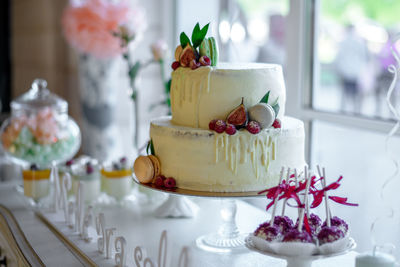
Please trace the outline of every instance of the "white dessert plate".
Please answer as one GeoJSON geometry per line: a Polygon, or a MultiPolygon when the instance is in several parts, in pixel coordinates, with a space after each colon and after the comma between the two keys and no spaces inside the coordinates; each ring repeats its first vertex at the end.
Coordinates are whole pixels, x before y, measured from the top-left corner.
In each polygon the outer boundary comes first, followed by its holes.
{"type": "Polygon", "coordinates": [[[178,188],[169,189],[156,187],[155,185],[150,183],[146,184],[140,183],[134,175],[132,175],[134,182],[146,188],[166,193],[189,196],[202,197],[214,197],[221,198],[240,197],[244,198],[247,197],[265,197],[264,194],[258,194],[259,191],[243,192],[220,192],[200,191],[178,188]]]}
{"type": "Polygon", "coordinates": [[[324,258],[333,257],[345,254],[356,248],[356,243],[353,238],[350,237],[346,246],[340,251],[334,252],[336,253],[326,254],[315,254],[308,256],[291,256],[278,254],[271,251],[263,250],[260,249],[255,246],[251,237],[251,235],[250,235],[245,238],[245,246],[249,249],[256,252],[269,256],[288,260],[289,259],[297,258],[298,259],[310,260],[311,261],[324,258]]]}

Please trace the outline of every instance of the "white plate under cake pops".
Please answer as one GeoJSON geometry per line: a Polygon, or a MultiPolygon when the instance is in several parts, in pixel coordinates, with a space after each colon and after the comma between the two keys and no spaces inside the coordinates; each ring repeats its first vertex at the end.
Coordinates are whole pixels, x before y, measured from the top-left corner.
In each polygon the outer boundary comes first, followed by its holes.
{"type": "MultiPolygon", "coordinates": [[[[287,255],[273,251],[275,250],[273,242],[268,242],[257,237],[252,234],[245,238],[245,246],[249,249],[258,253],[269,256],[286,260],[287,262],[287,267],[311,267],[312,261],[320,259],[342,255],[348,253],[356,248],[356,243],[353,238],[349,237],[342,240],[348,240],[344,247],[341,247],[341,249],[334,252],[322,254],[318,249],[313,254],[309,255],[305,254],[301,255],[287,255]],[[264,244],[266,243],[272,243],[270,244],[264,244]]],[[[275,243],[278,244],[278,242],[275,243]]]]}

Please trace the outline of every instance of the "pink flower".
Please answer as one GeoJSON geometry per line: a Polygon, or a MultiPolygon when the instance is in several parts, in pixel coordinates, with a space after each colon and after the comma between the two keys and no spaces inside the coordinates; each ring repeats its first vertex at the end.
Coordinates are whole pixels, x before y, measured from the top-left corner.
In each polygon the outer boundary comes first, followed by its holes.
{"type": "Polygon", "coordinates": [[[71,3],[64,11],[62,21],[65,37],[70,44],[79,51],[83,53],[88,53],[100,58],[110,58],[121,54],[125,48],[121,46],[121,42],[120,38],[113,35],[113,33],[119,32],[119,27],[130,22],[130,17],[133,12],[125,0],[118,1],[117,3],[111,1],[99,0],[88,0],[78,3],[71,3]]]}
{"type": "Polygon", "coordinates": [[[158,40],[158,41],[152,44],[151,47],[152,54],[155,61],[159,61],[165,58],[166,54],[168,50],[168,47],[165,41],[163,40],[158,40]]]}

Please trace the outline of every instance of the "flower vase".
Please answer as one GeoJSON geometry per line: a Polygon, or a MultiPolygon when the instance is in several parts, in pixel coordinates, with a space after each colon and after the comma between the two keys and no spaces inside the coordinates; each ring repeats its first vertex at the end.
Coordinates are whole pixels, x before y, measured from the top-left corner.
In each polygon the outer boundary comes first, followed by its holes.
{"type": "Polygon", "coordinates": [[[127,86],[127,81],[121,70],[121,60],[119,57],[110,59],[100,59],[87,54],[79,56],[79,73],[80,95],[80,102],[82,117],[82,152],[101,161],[114,159],[120,156],[123,152],[122,143],[117,125],[116,115],[118,95],[118,91],[127,86]]]}

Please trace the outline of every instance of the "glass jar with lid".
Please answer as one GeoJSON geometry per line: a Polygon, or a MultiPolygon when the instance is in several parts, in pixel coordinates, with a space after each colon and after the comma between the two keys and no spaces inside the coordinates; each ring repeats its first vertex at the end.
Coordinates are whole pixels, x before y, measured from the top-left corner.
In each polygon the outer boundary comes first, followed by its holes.
{"type": "Polygon", "coordinates": [[[32,84],[32,88],[11,102],[11,116],[3,124],[0,130],[2,148],[6,154],[19,163],[30,164],[36,164],[42,167],[48,166],[53,163],[57,163],[64,162],[73,157],[79,149],[81,142],[81,134],[79,128],[73,119],[68,116],[68,103],[58,96],[50,92],[47,86],[47,82],[42,79],[36,79],[32,84]]]}

